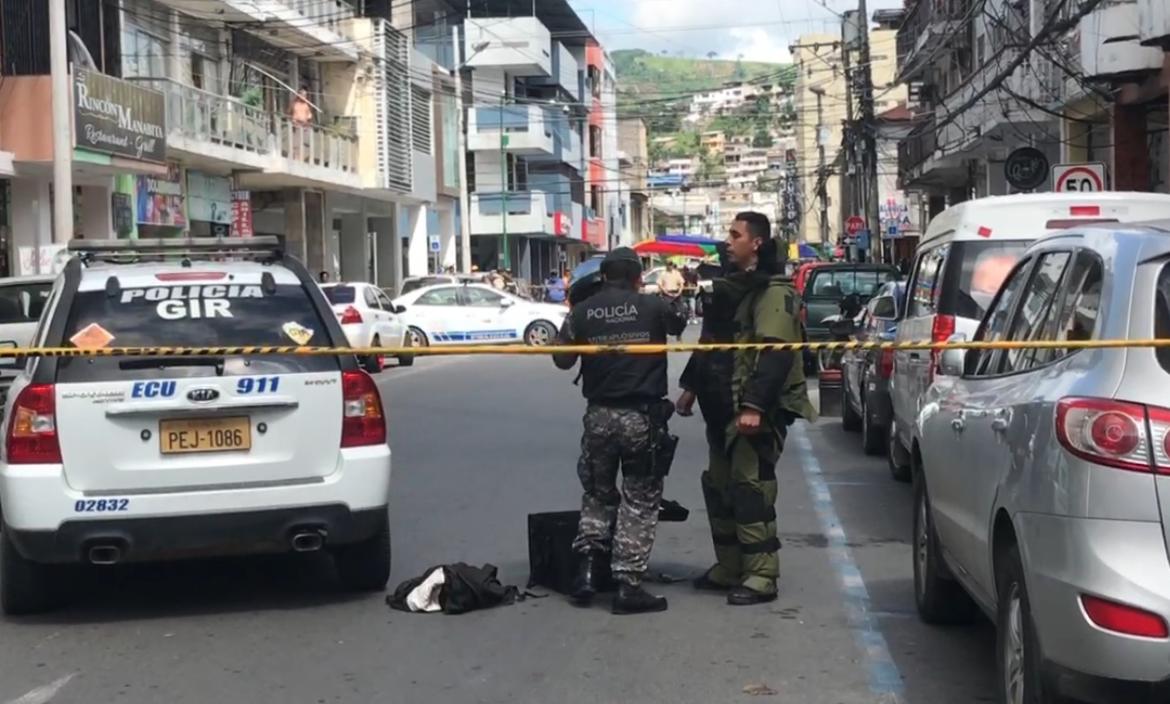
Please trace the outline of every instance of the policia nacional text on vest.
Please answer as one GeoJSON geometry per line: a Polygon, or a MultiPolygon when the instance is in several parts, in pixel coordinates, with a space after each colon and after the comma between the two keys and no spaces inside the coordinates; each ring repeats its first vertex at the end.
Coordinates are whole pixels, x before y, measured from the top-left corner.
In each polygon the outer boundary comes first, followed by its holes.
{"type": "MultiPolygon", "coordinates": [[[[668,392],[667,357],[663,354],[581,356],[582,393],[587,401],[578,473],[583,489],[581,516],[573,548],[582,558],[570,597],[576,604],[588,604],[596,592],[595,579],[603,561],[608,559],[618,591],[613,603],[613,613],[640,613],[667,609],[666,600],[642,590],[641,583],[654,540],[663,488],[678,439],[668,433],[667,421],[674,407],[665,398],[668,392]],[[619,467],[623,479],[620,493],[616,484],[619,467]]],[[[600,270],[604,282],[587,296],[570,294],[574,304],[560,336],[565,344],[665,344],[668,336],[681,334],[688,322],[683,302],[640,293],[641,263],[634,250],[619,247],[605,257],[600,270]]],[[[553,362],[561,369],[571,369],[579,359],[577,354],[556,354],[553,362]]]]}

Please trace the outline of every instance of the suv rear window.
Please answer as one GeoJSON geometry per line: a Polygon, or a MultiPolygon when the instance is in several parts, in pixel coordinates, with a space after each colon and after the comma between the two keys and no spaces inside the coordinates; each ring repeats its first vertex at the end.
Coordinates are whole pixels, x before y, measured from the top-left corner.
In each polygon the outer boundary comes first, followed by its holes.
{"type": "MultiPolygon", "coordinates": [[[[112,336],[108,345],[116,347],[156,346],[204,347],[243,346],[331,345],[329,333],[304,289],[298,285],[280,285],[270,294],[259,285],[238,284],[216,285],[186,285],[125,288],[112,297],[104,291],[79,292],[73,300],[62,344],[71,347],[70,339],[95,324],[112,336]]],[[[214,373],[205,362],[215,357],[200,358],[203,362],[179,367],[160,357],[158,367],[125,369],[124,361],[143,358],[86,357],[61,359],[58,363],[58,381],[64,383],[175,376],[206,376],[214,373]]],[[[283,356],[257,355],[225,357],[222,374],[231,375],[330,371],[339,369],[337,358],[326,356],[283,356]]]]}
{"type": "Polygon", "coordinates": [[[899,279],[899,273],[893,270],[875,269],[814,269],[810,274],[810,281],[805,285],[809,296],[828,296],[841,297],[853,294],[858,294],[865,297],[872,297],[883,284],[899,279]]]}
{"type": "Polygon", "coordinates": [[[52,283],[37,283],[15,284],[0,286],[0,324],[25,323],[34,323],[38,321],[51,291],[52,283]]]}
{"type": "Polygon", "coordinates": [[[977,320],[981,320],[1006,277],[1022,256],[1029,243],[1025,241],[961,241],[951,244],[940,301],[940,312],[977,320]]]}
{"type": "Polygon", "coordinates": [[[344,304],[351,304],[355,302],[356,298],[356,291],[354,287],[337,285],[339,286],[323,287],[323,290],[330,303],[335,305],[344,304]]]}

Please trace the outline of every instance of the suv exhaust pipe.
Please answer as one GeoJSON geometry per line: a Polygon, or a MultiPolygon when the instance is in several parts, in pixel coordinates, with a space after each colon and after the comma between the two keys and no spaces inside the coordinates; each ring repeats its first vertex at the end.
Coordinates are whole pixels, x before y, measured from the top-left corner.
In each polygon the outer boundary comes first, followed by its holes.
{"type": "Polygon", "coordinates": [[[94,565],[114,565],[121,561],[123,554],[123,550],[119,545],[106,544],[104,545],[95,545],[89,548],[88,555],[89,562],[94,565]]]}
{"type": "Polygon", "coordinates": [[[293,534],[291,541],[291,547],[296,552],[313,552],[321,550],[324,545],[325,539],[323,532],[316,530],[310,531],[299,531],[293,534]]]}

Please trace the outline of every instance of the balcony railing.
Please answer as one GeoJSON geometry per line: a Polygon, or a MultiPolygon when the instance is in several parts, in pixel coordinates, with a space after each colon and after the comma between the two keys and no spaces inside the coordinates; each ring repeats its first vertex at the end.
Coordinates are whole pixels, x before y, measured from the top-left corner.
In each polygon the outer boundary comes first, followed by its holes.
{"type": "Polygon", "coordinates": [[[170,131],[188,139],[216,144],[262,155],[269,153],[270,115],[261,109],[250,106],[238,99],[220,95],[189,86],[167,78],[131,78],[130,80],[165,94],[167,121],[170,131]]]}
{"type": "Polygon", "coordinates": [[[337,129],[318,125],[299,125],[284,117],[278,119],[278,141],[282,156],[294,162],[309,166],[331,169],[347,173],[356,173],[358,168],[358,140],[356,136],[337,129]]]}
{"type": "Polygon", "coordinates": [[[300,13],[306,20],[329,28],[335,32],[348,36],[348,21],[357,16],[357,12],[353,4],[344,0],[282,0],[289,6],[300,13]]]}
{"type": "Polygon", "coordinates": [[[922,47],[928,43],[933,34],[932,30],[946,31],[950,23],[963,20],[968,16],[970,2],[977,2],[981,0],[919,0],[913,6],[897,33],[896,44],[898,67],[900,73],[904,73],[909,69],[921,68],[911,65],[915,59],[914,54],[922,47]]]}
{"type": "Polygon", "coordinates": [[[909,136],[898,144],[898,167],[900,178],[905,178],[913,170],[925,163],[934,153],[937,147],[937,133],[933,115],[929,120],[919,125],[916,129],[917,133],[909,136]]]}

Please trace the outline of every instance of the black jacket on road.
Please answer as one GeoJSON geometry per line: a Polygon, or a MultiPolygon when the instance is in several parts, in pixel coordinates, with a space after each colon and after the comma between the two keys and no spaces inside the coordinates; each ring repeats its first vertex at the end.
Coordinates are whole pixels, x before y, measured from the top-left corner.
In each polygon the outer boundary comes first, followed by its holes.
{"type": "MultiPolygon", "coordinates": [[[[666,344],[668,336],[681,334],[687,327],[687,313],[680,299],[670,302],[658,296],[642,294],[622,284],[606,283],[599,292],[574,306],[566,320],[560,336],[563,344],[627,345],[648,344],[666,344]]],[[[587,355],[582,358],[583,395],[588,401],[598,403],[652,401],[664,398],[668,394],[667,355],[663,353],[652,355],[587,355]]],[[[569,369],[575,364],[579,354],[554,354],[552,359],[558,368],[569,369]]]]}

